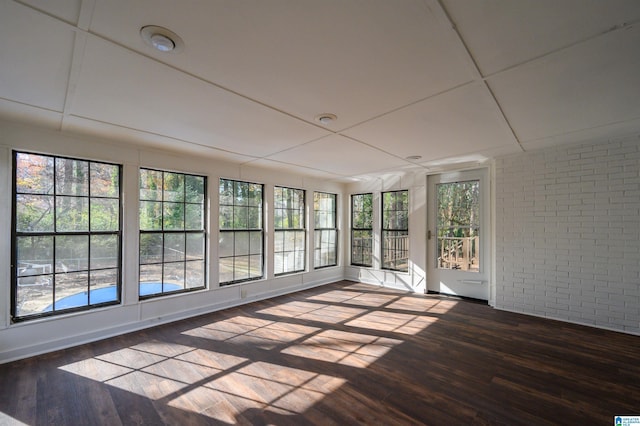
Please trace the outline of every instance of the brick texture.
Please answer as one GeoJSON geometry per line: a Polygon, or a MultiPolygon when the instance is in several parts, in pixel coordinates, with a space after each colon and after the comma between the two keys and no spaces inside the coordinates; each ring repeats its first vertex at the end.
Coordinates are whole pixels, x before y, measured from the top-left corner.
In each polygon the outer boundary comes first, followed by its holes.
{"type": "Polygon", "coordinates": [[[635,138],[627,140],[556,147],[496,159],[496,308],[526,313],[633,333],[640,334],[640,139],[635,138]]]}

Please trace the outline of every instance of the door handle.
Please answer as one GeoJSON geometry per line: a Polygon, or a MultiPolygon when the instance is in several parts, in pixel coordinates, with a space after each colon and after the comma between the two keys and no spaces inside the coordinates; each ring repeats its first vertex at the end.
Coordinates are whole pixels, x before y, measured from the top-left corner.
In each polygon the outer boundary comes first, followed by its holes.
{"type": "Polygon", "coordinates": [[[432,233],[431,230],[428,230],[427,234],[427,238],[429,241],[432,237],[432,233]]]}

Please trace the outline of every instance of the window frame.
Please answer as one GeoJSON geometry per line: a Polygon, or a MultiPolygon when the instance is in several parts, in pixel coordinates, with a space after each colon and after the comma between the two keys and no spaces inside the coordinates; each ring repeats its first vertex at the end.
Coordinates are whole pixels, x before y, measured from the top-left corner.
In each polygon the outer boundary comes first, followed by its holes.
{"type": "Polygon", "coordinates": [[[140,301],[164,296],[191,292],[206,289],[208,264],[207,259],[207,208],[208,176],[185,172],[181,172],[145,167],[138,167],[138,191],[139,195],[138,214],[139,235],[138,258],[138,297],[140,301]],[[164,191],[165,174],[181,175],[184,179],[188,177],[203,178],[202,203],[186,202],[186,185],[183,181],[183,202],[165,200],[164,191]],[[142,189],[141,185],[142,171],[162,173],[161,200],[151,200],[143,199],[140,193],[142,189]],[[141,280],[143,265],[160,265],[161,271],[161,291],[159,292],[141,294],[141,280]],[[162,234],[161,262],[142,262],[142,236],[151,234],[162,234]],[[157,202],[161,203],[162,208],[160,229],[142,229],[140,212],[143,202],[157,202]],[[184,260],[165,261],[165,235],[179,235],[184,233],[184,260]],[[175,290],[164,290],[165,284],[165,265],[180,263],[184,263],[183,288],[175,290]],[[183,204],[183,229],[165,229],[164,208],[166,203],[183,204]],[[186,205],[202,204],[202,229],[187,229],[186,219],[187,213],[186,205]],[[203,242],[202,253],[202,258],[196,259],[187,259],[187,238],[189,234],[194,235],[201,234],[203,242]],[[187,288],[187,264],[196,262],[202,262],[202,286],[187,288]]]}
{"type": "MultiPolygon", "coordinates": [[[[246,282],[264,279],[265,275],[264,267],[265,263],[264,254],[265,256],[265,237],[264,214],[264,203],[265,185],[258,183],[225,178],[219,178],[218,195],[218,213],[219,223],[218,230],[220,234],[227,233],[234,235],[233,251],[233,255],[222,257],[219,242],[218,249],[218,263],[222,259],[234,258],[233,274],[235,278],[235,258],[240,256],[236,254],[236,244],[235,233],[242,232],[250,233],[259,231],[261,240],[260,245],[260,276],[238,279],[234,279],[230,281],[221,281],[219,271],[218,282],[220,287],[246,282]],[[252,185],[259,185],[261,190],[260,211],[260,228],[250,228],[247,222],[247,228],[243,228],[223,229],[220,223],[221,213],[222,206],[232,207],[232,211],[237,207],[243,206],[236,204],[236,183],[252,185]],[[221,195],[220,188],[223,181],[233,182],[233,204],[223,204],[221,200],[221,195]]],[[[249,235],[249,253],[245,256],[252,257],[250,246],[251,238],[249,235]]],[[[251,268],[251,263],[249,263],[249,276],[251,268]]]]}
{"type": "Polygon", "coordinates": [[[373,200],[373,193],[359,193],[357,194],[351,194],[350,198],[351,200],[350,206],[351,218],[351,241],[350,264],[354,266],[367,267],[373,267],[373,215],[374,211],[373,200]],[[360,232],[366,232],[370,232],[370,263],[358,262],[354,261],[354,249],[355,233],[360,232]],[[368,196],[371,198],[371,208],[369,212],[369,223],[371,223],[371,227],[359,227],[355,226],[354,213],[355,215],[354,202],[356,197],[368,196]]]}
{"type": "MultiPolygon", "coordinates": [[[[408,236],[409,238],[409,228],[408,224],[409,214],[409,190],[397,190],[395,191],[386,191],[381,193],[381,232],[380,236],[381,260],[381,269],[405,273],[408,272],[409,245],[408,236]],[[396,209],[392,210],[385,210],[385,194],[399,194],[401,193],[406,193],[406,210],[400,210],[396,209]],[[406,269],[388,266],[385,260],[385,252],[402,252],[406,253],[407,265],[406,269]],[[387,222],[387,212],[406,212],[406,227],[385,227],[385,222],[387,222]],[[395,236],[406,236],[405,249],[389,248],[386,247],[386,233],[399,233],[395,236]]],[[[393,259],[398,259],[395,255],[393,259]]]]}
{"type": "MultiPolygon", "coordinates": [[[[314,269],[319,269],[337,266],[338,262],[338,248],[339,242],[338,238],[337,215],[338,208],[337,207],[338,199],[337,194],[319,191],[314,191],[314,269]],[[321,212],[327,212],[327,210],[322,210],[316,209],[316,195],[330,195],[333,199],[333,208],[331,212],[332,213],[333,225],[332,227],[318,227],[317,215],[321,212]],[[334,242],[333,260],[328,263],[319,265],[318,259],[322,259],[323,250],[322,235],[324,233],[333,231],[334,238],[334,242]],[[318,247],[318,236],[320,236],[320,247],[318,247]]],[[[327,250],[329,246],[323,248],[327,250]]]]}
{"type": "Polygon", "coordinates": [[[275,277],[291,274],[305,272],[307,263],[306,259],[307,255],[306,216],[306,190],[302,189],[276,185],[274,188],[274,251],[273,255],[274,261],[274,275],[275,277]],[[276,191],[278,188],[291,191],[300,191],[301,195],[302,203],[301,207],[293,209],[279,208],[276,199],[276,191]],[[278,210],[297,210],[301,220],[301,227],[296,227],[278,228],[278,210]],[[280,272],[276,272],[276,258],[279,253],[286,253],[291,251],[294,255],[294,269],[280,272]],[[294,233],[294,247],[293,251],[284,249],[286,243],[283,240],[283,251],[277,251],[277,242],[278,238],[277,234],[282,233],[290,233],[294,233]],[[296,253],[302,252],[302,268],[295,268],[295,263],[296,253]],[[302,234],[302,250],[299,250],[295,243],[299,234],[302,234]]]}
{"type": "Polygon", "coordinates": [[[46,317],[55,317],[75,312],[86,311],[108,306],[121,304],[122,296],[122,258],[123,200],[123,164],[45,153],[37,153],[20,150],[12,150],[12,159],[11,264],[10,312],[11,322],[16,323],[46,317]],[[50,311],[42,311],[34,314],[18,315],[19,279],[28,275],[19,275],[18,239],[24,237],[52,237],[51,256],[52,262],[49,266],[49,273],[33,274],[34,278],[50,275],[51,297],[50,311]],[[73,270],[72,273],[87,273],[87,304],[66,308],[56,309],[56,303],[63,299],[56,300],[56,276],[63,274],[67,274],[65,265],[62,272],[58,271],[56,247],[57,237],[87,236],[86,269],[73,270]],[[52,176],[53,186],[49,194],[30,192],[18,192],[18,158],[20,154],[51,158],[53,163],[52,176]],[[18,231],[18,195],[30,195],[51,196],[53,201],[52,215],[53,223],[53,231],[18,231]],[[87,195],[58,194],[57,175],[57,160],[68,160],[87,163],[87,174],[86,179],[87,195]],[[87,199],[87,231],[65,230],[58,231],[57,205],[58,197],[77,198],[87,199]],[[118,222],[117,229],[112,231],[98,230],[92,230],[91,217],[92,199],[118,200],[118,222]],[[91,189],[91,164],[98,164],[116,167],[118,171],[117,196],[93,196],[91,189]],[[116,266],[91,269],[91,236],[116,236],[117,255],[116,266]],[[106,271],[116,269],[115,299],[91,304],[91,273],[95,271],[106,271]]]}

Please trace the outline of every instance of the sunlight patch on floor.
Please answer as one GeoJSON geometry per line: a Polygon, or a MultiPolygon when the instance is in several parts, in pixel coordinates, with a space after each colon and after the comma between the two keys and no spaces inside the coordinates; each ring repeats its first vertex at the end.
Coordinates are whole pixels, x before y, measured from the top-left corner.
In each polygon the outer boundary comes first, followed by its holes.
{"type": "Polygon", "coordinates": [[[395,346],[403,342],[402,340],[374,336],[363,334],[332,330],[326,330],[303,341],[299,344],[289,346],[281,351],[282,353],[321,361],[341,364],[359,368],[366,368],[389,351],[395,346]]]}
{"type": "Polygon", "coordinates": [[[393,332],[402,334],[415,335],[437,321],[437,317],[420,316],[416,315],[391,312],[370,312],[345,324],[349,326],[369,329],[379,331],[393,332]]]}

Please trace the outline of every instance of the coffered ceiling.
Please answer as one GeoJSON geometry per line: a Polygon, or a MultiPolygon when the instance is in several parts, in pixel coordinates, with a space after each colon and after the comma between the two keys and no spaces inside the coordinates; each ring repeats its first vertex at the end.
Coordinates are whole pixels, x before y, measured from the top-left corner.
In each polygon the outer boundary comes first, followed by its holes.
{"type": "Polygon", "coordinates": [[[608,139],[640,132],[640,0],[355,0],[0,0],[0,118],[27,122],[56,129],[217,158],[237,163],[277,168],[342,181],[408,168],[435,170],[455,164],[481,162],[493,156],[581,140],[608,139]],[[152,49],[140,36],[141,27],[159,25],[177,34],[184,44],[168,54],[152,49]],[[335,113],[338,119],[326,124],[316,119],[321,113],[335,113]]]}

